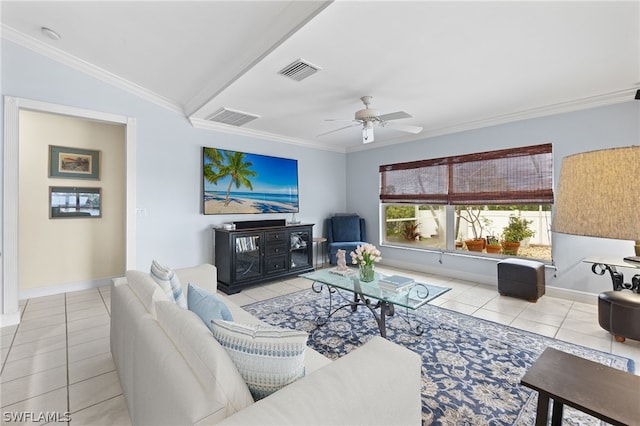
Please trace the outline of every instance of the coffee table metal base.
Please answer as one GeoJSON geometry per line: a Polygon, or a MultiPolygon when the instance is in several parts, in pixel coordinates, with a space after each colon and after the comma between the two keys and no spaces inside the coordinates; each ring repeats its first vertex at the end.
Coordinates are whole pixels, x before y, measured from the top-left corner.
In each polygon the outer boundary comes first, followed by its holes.
{"type": "MultiPolygon", "coordinates": [[[[312,285],[312,290],[317,293],[321,293],[325,286],[329,293],[329,302],[328,313],[326,317],[318,317],[315,323],[319,326],[325,325],[334,314],[339,311],[346,308],[351,308],[351,312],[356,312],[359,306],[364,306],[371,312],[377,323],[381,336],[387,338],[386,327],[386,316],[390,317],[395,315],[395,305],[385,301],[378,300],[374,301],[359,292],[353,292],[353,298],[351,301],[341,293],[339,289],[322,282],[314,281],[312,285]],[[337,293],[346,303],[333,309],[333,295],[337,293]]],[[[399,315],[403,319],[407,322],[413,333],[419,336],[423,334],[423,328],[418,324],[414,326],[410,322],[409,318],[399,315]]]]}

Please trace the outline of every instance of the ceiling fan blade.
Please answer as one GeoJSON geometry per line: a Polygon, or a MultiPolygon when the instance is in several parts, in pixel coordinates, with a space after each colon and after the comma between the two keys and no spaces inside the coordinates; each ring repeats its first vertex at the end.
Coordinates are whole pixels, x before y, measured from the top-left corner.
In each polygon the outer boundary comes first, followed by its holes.
{"type": "MultiPolygon", "coordinates": [[[[360,124],[359,122],[347,126],[336,129],[317,135],[317,137],[323,136],[336,132],[349,128],[357,126],[361,125],[360,124]]],[[[350,119],[349,121],[351,121],[350,119]]]]}
{"type": "Polygon", "coordinates": [[[412,118],[413,117],[409,114],[403,111],[399,111],[395,112],[381,115],[378,118],[383,121],[395,120],[400,119],[408,118],[412,118]]]}
{"type": "Polygon", "coordinates": [[[423,129],[422,127],[395,123],[385,123],[385,126],[388,126],[393,128],[393,129],[402,131],[416,134],[421,132],[423,129]]]}
{"type": "Polygon", "coordinates": [[[326,119],[323,121],[329,121],[334,122],[332,121],[337,121],[352,122],[356,120],[351,119],[326,119]]]}

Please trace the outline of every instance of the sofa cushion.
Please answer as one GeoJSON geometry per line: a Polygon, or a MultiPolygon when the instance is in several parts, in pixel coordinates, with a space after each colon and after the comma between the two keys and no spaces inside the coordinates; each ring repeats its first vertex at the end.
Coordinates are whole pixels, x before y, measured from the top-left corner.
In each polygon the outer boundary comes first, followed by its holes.
{"type": "Polygon", "coordinates": [[[168,295],[178,306],[184,309],[187,309],[187,303],[178,277],[174,271],[162,265],[154,259],[150,269],[150,273],[152,277],[161,287],[165,292],[169,292],[168,295]]]}
{"type": "Polygon", "coordinates": [[[188,309],[198,315],[202,320],[207,328],[209,327],[212,319],[221,319],[229,321],[233,321],[233,316],[224,302],[214,294],[210,293],[196,285],[189,283],[187,293],[187,301],[188,309]]]}
{"type": "Polygon", "coordinates": [[[156,317],[155,304],[159,301],[169,301],[174,302],[149,274],[145,272],[134,270],[130,270],[125,272],[127,282],[140,301],[142,302],[147,312],[151,313],[153,317],[156,317]]]}
{"type": "Polygon", "coordinates": [[[201,383],[206,392],[225,404],[227,416],[250,405],[254,402],[247,386],[225,349],[213,338],[210,330],[205,326],[197,315],[190,311],[181,309],[171,302],[161,302],[157,304],[158,322],[170,339],[181,353],[201,383]]]}
{"type": "Polygon", "coordinates": [[[334,216],[332,219],[332,227],[333,241],[340,242],[358,241],[361,239],[360,232],[360,224],[358,216],[334,216]]]}
{"type": "Polygon", "coordinates": [[[306,345],[308,334],[305,332],[259,324],[242,324],[221,320],[213,320],[211,327],[214,336],[226,350],[249,388],[255,400],[263,398],[304,376],[305,372],[304,364],[306,345]]]}

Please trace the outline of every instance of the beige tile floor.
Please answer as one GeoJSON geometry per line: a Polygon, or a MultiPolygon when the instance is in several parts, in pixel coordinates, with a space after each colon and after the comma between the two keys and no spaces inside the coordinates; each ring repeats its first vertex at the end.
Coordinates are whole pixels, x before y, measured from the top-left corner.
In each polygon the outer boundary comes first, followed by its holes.
{"type": "MultiPolygon", "coordinates": [[[[20,303],[22,320],[19,326],[1,327],[1,347],[0,402],[3,424],[8,422],[6,413],[59,413],[60,418],[67,412],[70,425],[128,425],[130,421],[109,348],[110,287],[98,288],[25,300],[20,303]]],[[[587,304],[545,296],[535,303],[499,296],[495,288],[432,275],[412,274],[402,271],[406,275],[413,275],[422,281],[452,287],[451,291],[431,303],[442,307],[569,342],[628,357],[636,362],[636,374],[640,374],[640,342],[629,340],[623,344],[614,341],[610,335],[597,325],[597,304],[587,304]]],[[[250,288],[230,297],[237,303],[242,305],[309,288],[310,282],[299,277],[250,288]]],[[[383,272],[397,272],[391,269],[378,267],[383,272]]]]}

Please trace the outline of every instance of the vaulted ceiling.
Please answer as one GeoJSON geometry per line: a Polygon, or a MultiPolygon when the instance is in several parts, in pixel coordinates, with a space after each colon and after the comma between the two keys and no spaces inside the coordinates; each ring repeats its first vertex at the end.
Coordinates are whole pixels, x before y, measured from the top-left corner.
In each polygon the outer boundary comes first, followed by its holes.
{"type": "Polygon", "coordinates": [[[390,127],[375,128],[375,143],[366,146],[393,144],[499,123],[631,100],[640,85],[640,1],[495,2],[427,1],[148,1],[128,2],[98,1],[1,1],[2,37],[61,61],[185,115],[195,126],[341,151],[363,149],[361,128],[350,121],[362,107],[361,96],[373,95],[371,107],[384,114],[403,110],[413,116],[394,123],[423,127],[421,134],[406,133],[390,127]],[[239,126],[213,122],[208,119],[223,108],[259,117],[239,126]],[[300,58],[319,70],[301,81],[280,75],[279,71],[300,58]],[[53,40],[40,30],[44,26],[60,34],[60,40],[53,40]],[[318,135],[351,126],[325,135],[318,135]]]}

